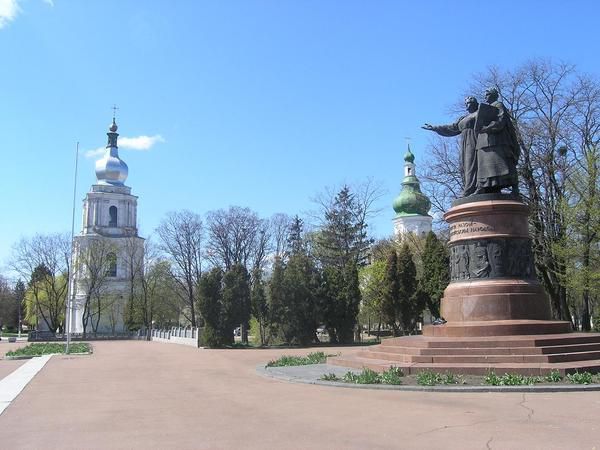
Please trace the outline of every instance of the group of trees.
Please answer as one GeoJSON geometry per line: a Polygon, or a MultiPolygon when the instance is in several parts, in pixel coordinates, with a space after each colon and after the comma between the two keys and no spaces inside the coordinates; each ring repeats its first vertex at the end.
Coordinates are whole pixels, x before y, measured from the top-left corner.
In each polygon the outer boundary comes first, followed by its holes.
{"type": "MultiPolygon", "coordinates": [[[[578,72],[573,65],[541,60],[526,63],[516,69],[504,70],[493,67],[473,78],[467,94],[481,93],[490,86],[497,86],[506,107],[512,111],[521,149],[521,156],[518,167],[522,192],[531,208],[530,223],[537,273],[550,298],[555,319],[574,321],[585,330],[590,330],[592,310],[600,292],[600,154],[600,82],[597,78],[578,72]]],[[[428,181],[425,186],[434,206],[441,211],[447,209],[451,200],[459,195],[461,187],[458,153],[454,145],[440,140],[432,144],[424,180],[428,181]]]]}
{"type": "MultiPolygon", "coordinates": [[[[396,334],[413,333],[422,311],[427,308],[433,316],[439,316],[439,300],[448,281],[447,248],[432,233],[425,239],[409,237],[400,245],[391,241],[374,243],[369,235],[368,222],[377,211],[374,207],[381,193],[370,181],[363,185],[327,191],[315,199],[319,208],[308,227],[300,218],[277,214],[267,220],[248,208],[234,207],[209,212],[205,217],[189,211],[170,212],[159,225],[154,238],[147,239],[141,248],[140,241],[133,238],[119,254],[126,269],[129,289],[122,302],[110,297],[106,287],[116,251],[106,239],[98,239],[69,267],[70,242],[67,236],[56,234],[35,236],[16,243],[11,267],[26,282],[18,287],[0,283],[0,298],[23,298],[23,319],[32,325],[43,323],[50,330],[61,331],[64,325],[65,305],[70,270],[81,271],[88,296],[84,302],[84,327],[96,330],[101,317],[123,315],[129,329],[186,324],[204,326],[207,340],[218,346],[232,343],[233,329],[241,325],[244,342],[251,326],[263,345],[277,340],[305,344],[315,341],[317,327],[324,325],[332,342],[351,342],[359,320],[388,325],[396,334]]],[[[497,86],[506,107],[512,111],[521,149],[519,168],[521,189],[531,209],[530,222],[537,273],[550,297],[554,317],[589,330],[600,290],[600,81],[577,71],[574,66],[535,60],[513,70],[492,68],[474,77],[467,93],[482,92],[489,86],[497,86]]],[[[422,179],[435,210],[445,211],[461,191],[459,152],[450,140],[434,140],[422,179]]],[[[14,316],[15,307],[9,301],[0,301],[1,318],[14,316]]]]}
{"type": "Polygon", "coordinates": [[[363,295],[362,321],[366,321],[370,329],[373,320],[377,324],[378,334],[383,323],[392,330],[393,335],[412,334],[416,331],[418,323],[423,320],[423,311],[428,310],[431,317],[440,317],[440,302],[445,288],[449,282],[449,259],[447,247],[432,231],[425,238],[409,235],[404,236],[401,242],[390,240],[379,241],[373,248],[371,264],[361,269],[360,276],[361,291],[363,295]]]}

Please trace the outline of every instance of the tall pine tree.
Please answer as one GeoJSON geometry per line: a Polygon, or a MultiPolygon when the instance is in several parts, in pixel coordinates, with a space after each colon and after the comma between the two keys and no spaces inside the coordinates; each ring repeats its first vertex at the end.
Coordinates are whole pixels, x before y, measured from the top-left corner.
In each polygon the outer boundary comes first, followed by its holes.
{"type": "Polygon", "coordinates": [[[433,317],[440,317],[440,303],[443,293],[449,282],[449,256],[446,248],[433,232],[429,232],[426,238],[424,250],[422,256],[423,272],[420,281],[420,289],[425,295],[425,301],[428,309],[433,317]]]}
{"type": "Polygon", "coordinates": [[[222,306],[222,322],[225,333],[230,333],[230,339],[229,340],[232,345],[234,341],[233,333],[235,328],[241,325],[242,329],[242,342],[248,343],[248,336],[247,331],[249,326],[250,314],[250,295],[249,276],[245,267],[240,264],[235,264],[223,275],[222,306]]]}
{"type": "Polygon", "coordinates": [[[223,273],[220,268],[214,268],[209,272],[205,272],[200,279],[198,290],[199,294],[199,307],[204,323],[202,339],[204,344],[209,347],[219,347],[230,343],[230,336],[225,336],[221,318],[221,294],[223,273]]]}

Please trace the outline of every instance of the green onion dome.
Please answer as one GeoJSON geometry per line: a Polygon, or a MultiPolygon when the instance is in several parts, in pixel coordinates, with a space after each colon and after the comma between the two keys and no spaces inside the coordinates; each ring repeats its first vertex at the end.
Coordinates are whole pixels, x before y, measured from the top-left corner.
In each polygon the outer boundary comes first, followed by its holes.
{"type": "Polygon", "coordinates": [[[393,206],[394,210],[398,216],[416,215],[427,216],[431,205],[429,198],[420,191],[420,183],[414,172],[414,156],[409,148],[404,158],[405,162],[405,176],[402,183],[402,189],[400,194],[393,202],[393,206]]]}

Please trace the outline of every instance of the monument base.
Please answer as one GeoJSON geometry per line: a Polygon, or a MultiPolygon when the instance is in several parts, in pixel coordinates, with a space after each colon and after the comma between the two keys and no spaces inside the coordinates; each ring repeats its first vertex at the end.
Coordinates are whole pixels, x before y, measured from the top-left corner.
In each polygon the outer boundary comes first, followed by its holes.
{"type": "MultiPolygon", "coordinates": [[[[563,375],[570,373],[587,371],[600,374],[600,333],[560,333],[562,334],[453,337],[435,335],[429,336],[422,335],[386,339],[379,345],[370,347],[352,355],[329,357],[326,363],[341,366],[361,369],[366,367],[379,372],[387,370],[392,366],[402,369],[405,374],[412,374],[427,370],[442,373],[485,375],[491,372],[498,374],[511,373],[526,375],[547,375],[553,371],[557,371],[563,375]]],[[[562,324],[565,322],[550,322],[550,324],[562,324]]]]}
{"type": "Polygon", "coordinates": [[[459,199],[444,216],[450,227],[450,282],[441,301],[441,315],[448,321],[442,325],[424,326],[423,335],[387,339],[380,345],[371,347],[354,355],[327,358],[330,364],[383,371],[392,366],[400,367],[407,374],[425,370],[463,374],[514,373],[529,375],[545,375],[556,369],[563,374],[578,371],[600,372],[600,334],[572,333],[570,322],[551,320],[550,304],[542,287],[536,279],[528,227],[528,208],[517,196],[501,194],[485,194],[459,199]]]}

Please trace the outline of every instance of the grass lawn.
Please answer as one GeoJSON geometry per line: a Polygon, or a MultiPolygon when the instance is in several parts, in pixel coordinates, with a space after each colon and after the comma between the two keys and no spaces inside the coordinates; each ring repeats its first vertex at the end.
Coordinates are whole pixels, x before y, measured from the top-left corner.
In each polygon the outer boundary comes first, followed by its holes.
{"type": "MultiPolygon", "coordinates": [[[[6,353],[6,357],[19,357],[23,356],[28,357],[40,356],[48,354],[64,354],[66,349],[66,344],[62,343],[33,343],[29,345],[6,353]]],[[[92,350],[90,344],[78,342],[70,344],[69,352],[70,354],[79,353],[88,353],[92,350]]]]}

